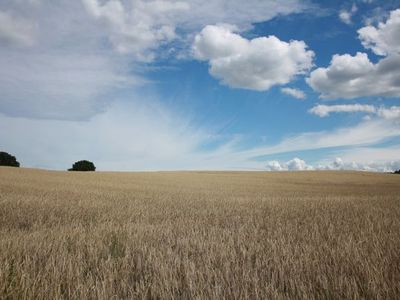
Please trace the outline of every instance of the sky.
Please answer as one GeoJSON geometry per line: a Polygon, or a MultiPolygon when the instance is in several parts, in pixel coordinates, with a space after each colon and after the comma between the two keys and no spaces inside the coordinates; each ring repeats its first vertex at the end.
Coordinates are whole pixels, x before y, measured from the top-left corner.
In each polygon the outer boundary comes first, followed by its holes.
{"type": "Polygon", "coordinates": [[[209,0],[1,0],[0,5],[0,150],[15,155],[23,167],[66,170],[77,160],[86,159],[94,162],[98,170],[111,171],[202,170],[241,170],[274,171],[309,170],[358,170],[386,172],[400,169],[400,0],[317,1],[313,0],[209,0]]]}

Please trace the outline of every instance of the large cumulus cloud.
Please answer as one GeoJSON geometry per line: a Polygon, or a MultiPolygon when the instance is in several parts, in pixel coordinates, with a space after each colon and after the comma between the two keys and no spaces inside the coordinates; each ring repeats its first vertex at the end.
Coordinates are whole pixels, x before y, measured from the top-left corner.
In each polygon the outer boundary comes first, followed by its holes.
{"type": "Polygon", "coordinates": [[[303,74],[311,68],[314,54],[312,50],[307,50],[307,45],[302,41],[293,40],[288,42],[282,41],[275,36],[260,37],[249,40],[241,36],[235,32],[235,27],[227,25],[208,25],[195,38],[193,46],[194,57],[200,60],[208,61],[210,66],[209,71],[212,76],[220,80],[225,84],[231,87],[249,89],[259,91],[264,91],[269,89],[273,86],[286,84],[292,80],[297,74],[303,74]]]}
{"type": "Polygon", "coordinates": [[[308,84],[316,91],[320,93],[322,98],[328,99],[343,98],[349,99],[367,96],[396,97],[400,97],[400,9],[392,11],[386,23],[379,23],[377,27],[371,26],[367,26],[362,28],[358,31],[361,42],[367,49],[371,49],[374,53],[385,57],[375,63],[371,61],[366,53],[358,52],[354,55],[347,54],[341,55],[334,55],[328,67],[322,67],[311,72],[310,76],[307,80],[308,84]]]}

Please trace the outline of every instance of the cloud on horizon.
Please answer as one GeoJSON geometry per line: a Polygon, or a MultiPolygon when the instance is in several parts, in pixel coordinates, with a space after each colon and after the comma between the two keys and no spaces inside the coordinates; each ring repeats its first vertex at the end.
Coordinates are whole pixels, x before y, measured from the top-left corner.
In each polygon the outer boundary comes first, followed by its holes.
{"type": "Polygon", "coordinates": [[[334,171],[340,171],[344,170],[351,171],[357,171],[380,172],[393,172],[400,169],[400,160],[387,161],[383,162],[374,162],[358,163],[354,161],[345,162],[339,157],[330,162],[321,163],[314,166],[308,165],[305,161],[301,159],[296,157],[286,162],[272,161],[268,161],[266,165],[266,171],[311,171],[315,170],[334,171]]]}

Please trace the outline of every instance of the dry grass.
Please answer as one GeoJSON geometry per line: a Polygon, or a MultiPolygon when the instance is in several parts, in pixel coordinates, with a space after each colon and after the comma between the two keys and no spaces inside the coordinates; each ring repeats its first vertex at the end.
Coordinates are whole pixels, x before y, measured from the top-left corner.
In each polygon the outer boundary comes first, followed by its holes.
{"type": "Polygon", "coordinates": [[[184,172],[176,173],[79,173],[53,172],[23,169],[0,168],[0,298],[62,299],[159,298],[231,299],[246,298],[258,299],[275,298],[358,298],[395,299],[400,297],[400,175],[345,172],[253,173],[184,172]]]}

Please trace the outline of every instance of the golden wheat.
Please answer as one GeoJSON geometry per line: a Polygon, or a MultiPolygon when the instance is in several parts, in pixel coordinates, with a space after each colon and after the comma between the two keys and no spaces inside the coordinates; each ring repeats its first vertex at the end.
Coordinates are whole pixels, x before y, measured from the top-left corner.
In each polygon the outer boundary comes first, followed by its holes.
{"type": "Polygon", "coordinates": [[[239,172],[90,173],[56,172],[22,169],[0,168],[0,299],[52,299],[171,298],[210,299],[357,298],[396,299],[400,297],[400,175],[348,172],[306,172],[284,173],[239,172]]]}

